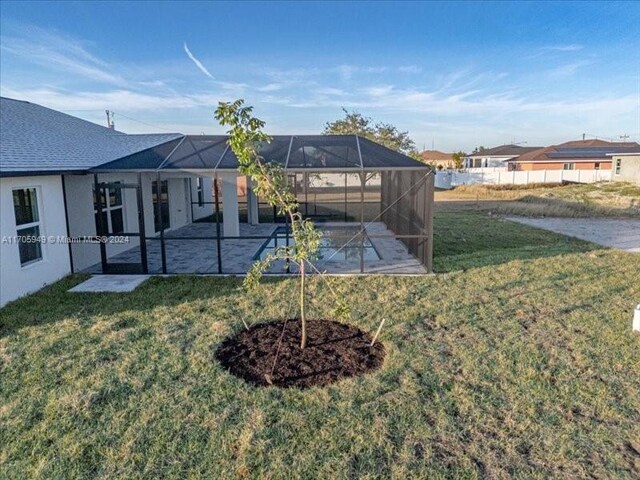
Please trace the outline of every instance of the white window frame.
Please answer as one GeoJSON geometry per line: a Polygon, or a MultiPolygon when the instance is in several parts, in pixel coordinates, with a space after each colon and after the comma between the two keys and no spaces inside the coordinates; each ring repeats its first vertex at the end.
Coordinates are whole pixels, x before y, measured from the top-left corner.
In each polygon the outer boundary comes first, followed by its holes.
{"type": "MultiPolygon", "coordinates": [[[[127,226],[125,214],[123,189],[120,189],[120,205],[111,205],[109,188],[108,187],[104,189],[105,193],[105,201],[106,205],[102,205],[102,212],[106,213],[107,223],[107,231],[116,235],[127,231],[126,224],[127,226]],[[123,232],[113,232],[111,212],[116,210],[122,210],[122,214],[123,232]]],[[[98,212],[96,207],[97,201],[94,205],[94,218],[97,216],[98,212]]],[[[118,180],[108,183],[117,183],[121,184],[125,182],[118,180]]],[[[100,199],[101,191],[96,193],[97,199],[100,199]]]]}
{"type": "Polygon", "coordinates": [[[563,170],[567,171],[571,171],[575,170],[575,163],[567,162],[569,163],[563,163],[563,170]]]}
{"type": "MultiPolygon", "coordinates": [[[[14,220],[16,228],[16,236],[20,236],[20,231],[30,228],[38,227],[38,236],[41,237],[45,236],[44,230],[43,219],[42,212],[43,213],[41,197],[41,191],[40,187],[31,185],[32,186],[25,186],[15,187],[11,189],[12,194],[11,197],[14,210],[14,220]],[[13,204],[13,192],[21,190],[35,190],[36,198],[36,204],[38,221],[17,225],[18,220],[15,216],[15,204],[13,204]]],[[[39,241],[40,247],[40,257],[23,263],[21,258],[19,258],[21,268],[26,268],[45,260],[45,250],[43,242],[39,241]]],[[[20,255],[18,245],[18,256],[20,255]]]]}
{"type": "Polygon", "coordinates": [[[622,158],[616,158],[615,161],[615,175],[620,175],[621,173],[621,168],[622,158]]]}

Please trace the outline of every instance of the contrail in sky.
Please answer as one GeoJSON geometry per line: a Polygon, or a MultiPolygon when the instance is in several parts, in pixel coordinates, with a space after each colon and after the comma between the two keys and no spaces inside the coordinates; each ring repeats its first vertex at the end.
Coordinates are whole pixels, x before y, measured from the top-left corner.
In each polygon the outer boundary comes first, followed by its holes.
{"type": "Polygon", "coordinates": [[[204,65],[192,54],[187,45],[185,41],[184,43],[184,49],[189,58],[191,59],[198,68],[200,70],[207,76],[212,79],[214,79],[214,78],[204,65]]]}

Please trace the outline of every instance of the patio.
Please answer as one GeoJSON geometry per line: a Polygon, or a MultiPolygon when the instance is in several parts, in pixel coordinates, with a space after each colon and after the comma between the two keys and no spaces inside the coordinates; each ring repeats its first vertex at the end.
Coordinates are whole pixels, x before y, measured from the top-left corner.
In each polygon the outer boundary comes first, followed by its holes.
{"type": "MultiPolygon", "coordinates": [[[[218,269],[218,258],[215,223],[193,223],[172,231],[166,232],[164,236],[167,273],[180,274],[244,274],[251,266],[262,248],[283,224],[269,223],[254,225],[240,222],[240,238],[232,239],[221,239],[220,244],[222,273],[218,269]]],[[[403,274],[425,274],[427,269],[406,248],[382,222],[374,222],[365,227],[366,236],[373,246],[379,259],[364,259],[364,273],[403,274]]],[[[347,274],[360,273],[359,239],[350,237],[340,237],[340,242],[334,253],[314,263],[319,270],[334,274],[347,274]],[[346,242],[355,255],[345,255],[345,248],[340,249],[346,242]]],[[[152,274],[163,274],[161,243],[159,238],[147,238],[147,252],[148,272],[152,274]]],[[[108,258],[109,265],[135,263],[140,261],[140,248],[138,246],[108,258]]],[[[322,230],[350,227],[359,230],[360,222],[326,222],[319,225],[322,230]]],[[[286,272],[286,265],[283,260],[274,263],[267,273],[276,274],[286,272]]],[[[87,269],[88,273],[102,273],[102,267],[98,262],[87,269]]],[[[290,272],[296,272],[295,266],[290,265],[290,272]]]]}
{"type": "MultiPolygon", "coordinates": [[[[327,230],[315,265],[320,270],[339,274],[364,273],[423,274],[432,272],[432,235],[433,175],[429,166],[357,135],[305,136],[276,136],[259,148],[264,162],[281,164],[303,215],[316,221],[318,226],[327,230]]],[[[111,189],[119,185],[100,182],[99,175],[138,172],[138,184],[124,186],[142,191],[141,166],[154,175],[154,185],[165,185],[163,194],[138,201],[139,231],[121,234],[144,239],[143,248],[135,247],[122,252],[101,248],[101,263],[90,266],[89,271],[105,273],[148,273],[245,274],[260,255],[261,249],[286,238],[285,219],[255,194],[251,181],[238,173],[238,162],[228,145],[226,136],[185,136],[155,148],[129,156],[93,170],[96,188],[111,189]],[[211,184],[210,198],[200,192],[196,198],[191,187],[182,211],[192,222],[172,229],[170,206],[184,200],[184,194],[171,189],[167,179],[190,175],[189,184],[211,184]],[[213,213],[204,218],[194,217],[194,208],[209,205],[213,213]],[[148,235],[152,218],[156,235],[148,235]],[[144,205],[151,203],[152,213],[144,205]]],[[[278,260],[266,273],[296,273],[295,265],[278,260]]],[[[114,236],[105,225],[96,225],[99,236],[114,236]]]]}

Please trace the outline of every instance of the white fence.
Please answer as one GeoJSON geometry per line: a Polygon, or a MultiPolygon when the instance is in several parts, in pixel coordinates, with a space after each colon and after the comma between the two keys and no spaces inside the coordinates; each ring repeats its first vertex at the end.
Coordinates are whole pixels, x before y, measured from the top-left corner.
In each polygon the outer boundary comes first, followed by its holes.
{"type": "Polygon", "coordinates": [[[436,188],[449,189],[459,185],[482,184],[492,184],[496,185],[509,184],[524,185],[538,183],[560,183],[564,181],[580,183],[592,183],[611,180],[611,170],[543,170],[521,171],[509,171],[505,169],[491,168],[479,168],[462,171],[445,170],[437,172],[435,182],[436,188]]]}

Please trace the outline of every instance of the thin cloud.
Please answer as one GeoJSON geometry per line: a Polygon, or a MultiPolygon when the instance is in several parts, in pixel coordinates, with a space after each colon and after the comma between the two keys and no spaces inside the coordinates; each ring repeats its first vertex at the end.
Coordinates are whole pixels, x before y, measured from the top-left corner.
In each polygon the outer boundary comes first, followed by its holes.
{"type": "Polygon", "coordinates": [[[344,90],[338,88],[332,87],[320,87],[315,90],[315,93],[320,95],[339,96],[343,96],[347,94],[344,90]]]}
{"type": "Polygon", "coordinates": [[[114,72],[112,66],[88,52],[80,41],[67,36],[63,36],[34,27],[26,27],[27,37],[21,37],[2,35],[0,44],[3,52],[13,55],[24,61],[38,65],[45,68],[54,68],[68,73],[72,73],[88,79],[115,85],[126,85],[126,80],[114,72]]]}
{"type": "Polygon", "coordinates": [[[571,52],[582,50],[584,48],[582,45],[576,44],[567,44],[565,45],[555,45],[542,47],[541,50],[546,51],[571,52]]]}
{"type": "Polygon", "coordinates": [[[417,74],[422,72],[422,68],[416,65],[407,65],[405,66],[401,66],[397,69],[400,73],[411,74],[417,74]]]}
{"type": "Polygon", "coordinates": [[[282,90],[284,87],[284,85],[280,83],[270,83],[264,86],[256,87],[256,91],[257,90],[261,92],[270,92],[282,90]]]}
{"type": "Polygon", "coordinates": [[[185,41],[184,44],[184,50],[187,55],[193,62],[201,72],[205,74],[208,78],[214,79],[213,75],[209,72],[205,66],[195,57],[189,49],[185,41]]]}
{"type": "Polygon", "coordinates": [[[347,81],[352,79],[355,74],[378,74],[387,71],[387,67],[381,66],[359,66],[346,64],[342,64],[334,68],[334,69],[340,76],[343,80],[347,81]]]}
{"type": "Polygon", "coordinates": [[[584,67],[592,64],[592,62],[583,60],[562,65],[553,69],[548,73],[552,76],[557,77],[566,77],[574,75],[578,70],[584,67]]]}

